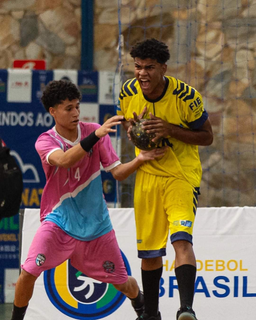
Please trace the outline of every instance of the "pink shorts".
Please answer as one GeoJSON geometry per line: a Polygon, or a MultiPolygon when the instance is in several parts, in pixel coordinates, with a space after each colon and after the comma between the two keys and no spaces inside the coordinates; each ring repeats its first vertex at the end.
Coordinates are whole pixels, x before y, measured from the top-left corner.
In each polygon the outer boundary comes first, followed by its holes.
{"type": "Polygon", "coordinates": [[[120,250],[116,238],[114,230],[92,241],[82,241],[75,239],[67,234],[55,224],[49,221],[44,221],[38,229],[30,247],[27,258],[21,268],[33,275],[37,277],[44,271],[58,266],[68,259],[70,259],[72,266],[83,273],[87,276],[103,282],[114,284],[123,284],[128,280],[128,276],[120,250]]]}

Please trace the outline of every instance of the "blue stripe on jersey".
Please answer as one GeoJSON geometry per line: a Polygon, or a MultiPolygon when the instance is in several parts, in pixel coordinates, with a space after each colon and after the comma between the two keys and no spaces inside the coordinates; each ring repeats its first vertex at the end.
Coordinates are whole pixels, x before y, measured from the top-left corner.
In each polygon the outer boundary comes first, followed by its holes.
{"type": "Polygon", "coordinates": [[[189,123],[188,125],[190,129],[197,129],[201,127],[207,119],[208,117],[208,113],[204,110],[201,117],[198,119],[194,121],[189,123]]]}
{"type": "Polygon", "coordinates": [[[185,102],[194,98],[195,94],[195,89],[194,89],[186,84],[182,82],[180,84],[180,89],[178,89],[178,83],[177,81],[177,86],[175,90],[173,92],[174,95],[178,95],[178,98],[182,99],[185,102]],[[188,96],[189,88],[191,88],[191,92],[188,96]],[[184,91],[184,88],[186,88],[186,91],[184,91]],[[184,99],[181,98],[185,97],[184,98],[184,99]]]}
{"type": "Polygon", "coordinates": [[[188,100],[192,100],[194,98],[195,94],[195,89],[191,88],[191,92],[190,95],[186,96],[183,100],[185,102],[188,100]]]}
{"type": "Polygon", "coordinates": [[[189,86],[187,85],[185,85],[186,89],[186,91],[182,93],[179,97],[181,100],[189,91],[189,86]]]}
{"type": "Polygon", "coordinates": [[[178,86],[173,92],[174,95],[179,95],[184,89],[184,83],[181,83],[181,87],[178,91],[178,86]]]}
{"type": "Polygon", "coordinates": [[[53,139],[59,143],[62,150],[65,151],[63,143],[53,135],[51,134],[49,134],[53,139]]]}
{"type": "Polygon", "coordinates": [[[131,91],[129,90],[128,86],[129,82],[127,82],[125,83],[123,88],[125,92],[128,96],[132,96],[133,95],[131,91]]]}
{"type": "Polygon", "coordinates": [[[139,93],[138,92],[135,86],[135,84],[137,80],[136,78],[134,79],[130,82],[130,87],[131,89],[134,93],[135,94],[139,93]]]}
{"type": "Polygon", "coordinates": [[[196,214],[198,203],[198,194],[200,194],[199,188],[195,188],[195,191],[193,193],[193,205],[194,203],[193,212],[195,216],[196,214]]]}
{"type": "Polygon", "coordinates": [[[70,197],[62,201],[59,207],[55,208],[51,213],[46,216],[45,221],[52,221],[68,234],[74,238],[84,241],[91,241],[111,231],[113,227],[111,223],[107,206],[103,197],[102,184],[101,177],[100,175],[92,181],[89,185],[82,190],[74,197],[70,197]]]}
{"type": "Polygon", "coordinates": [[[126,98],[126,95],[123,90],[122,88],[120,92],[119,99],[122,100],[125,96],[126,98]]]}

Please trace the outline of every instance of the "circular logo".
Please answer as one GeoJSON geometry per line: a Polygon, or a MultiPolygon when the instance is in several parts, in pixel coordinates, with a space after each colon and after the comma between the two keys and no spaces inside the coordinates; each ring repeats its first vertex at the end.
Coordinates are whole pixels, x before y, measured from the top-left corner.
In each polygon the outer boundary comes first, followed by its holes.
{"type": "MultiPolygon", "coordinates": [[[[89,320],[99,319],[108,316],[120,307],[126,298],[122,293],[115,289],[112,284],[104,283],[88,277],[84,274],[72,266],[69,260],[64,262],[64,263],[57,267],[44,272],[44,283],[47,295],[52,304],[60,311],[64,314],[72,318],[84,320],[84,319],[89,320]]],[[[122,255],[127,271],[128,275],[131,275],[131,270],[127,259],[121,250],[122,255]]],[[[109,261],[106,261],[104,267],[110,269],[113,267],[109,261]]]]}
{"type": "Polygon", "coordinates": [[[105,180],[103,183],[103,190],[105,194],[109,194],[113,192],[114,190],[114,184],[112,180],[105,180]]]}

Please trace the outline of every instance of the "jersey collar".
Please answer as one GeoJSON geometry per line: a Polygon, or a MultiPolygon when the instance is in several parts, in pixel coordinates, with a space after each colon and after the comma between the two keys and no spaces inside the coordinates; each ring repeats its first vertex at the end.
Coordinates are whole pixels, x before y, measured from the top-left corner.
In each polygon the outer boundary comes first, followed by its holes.
{"type": "Polygon", "coordinates": [[[165,87],[162,93],[158,98],[153,100],[148,98],[147,96],[143,94],[145,99],[148,101],[153,103],[156,102],[160,101],[162,99],[166,92],[169,84],[169,80],[168,78],[164,76],[165,82],[165,87]]]}

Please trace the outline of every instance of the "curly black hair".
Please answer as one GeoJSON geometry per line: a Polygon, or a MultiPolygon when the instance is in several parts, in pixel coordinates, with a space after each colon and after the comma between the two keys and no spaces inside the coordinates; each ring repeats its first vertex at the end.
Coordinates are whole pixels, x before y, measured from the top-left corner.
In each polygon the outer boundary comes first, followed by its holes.
{"type": "Polygon", "coordinates": [[[74,99],[78,99],[81,100],[81,94],[76,85],[70,81],[62,80],[53,80],[48,83],[44,90],[42,95],[41,100],[46,110],[49,112],[49,108],[55,106],[59,104],[63,101],[67,99],[71,101],[74,99]]]}
{"type": "Polygon", "coordinates": [[[143,41],[139,42],[136,43],[132,48],[130,52],[130,54],[132,58],[136,58],[136,57],[141,59],[144,60],[148,58],[155,60],[159,63],[164,64],[169,60],[170,56],[169,50],[167,45],[164,43],[153,38],[149,39],[147,39],[143,41]]]}

